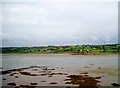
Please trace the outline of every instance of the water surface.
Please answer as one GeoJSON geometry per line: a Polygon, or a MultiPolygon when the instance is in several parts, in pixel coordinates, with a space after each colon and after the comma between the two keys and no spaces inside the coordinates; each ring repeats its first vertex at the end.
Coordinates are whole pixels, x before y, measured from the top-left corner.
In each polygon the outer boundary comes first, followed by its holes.
{"type": "Polygon", "coordinates": [[[118,57],[117,53],[116,55],[94,55],[96,56],[90,55],[71,55],[63,54],[65,55],[57,54],[50,54],[52,55],[48,54],[47,55],[41,54],[28,54],[24,55],[16,54],[18,55],[12,54],[8,54],[10,55],[3,55],[2,58],[2,62],[4,70],[13,69],[15,68],[26,67],[34,65],[39,65],[50,66],[50,65],[54,66],[69,67],[82,67],[92,64],[94,64],[94,66],[106,67],[113,68],[117,68],[118,66],[118,57]]]}

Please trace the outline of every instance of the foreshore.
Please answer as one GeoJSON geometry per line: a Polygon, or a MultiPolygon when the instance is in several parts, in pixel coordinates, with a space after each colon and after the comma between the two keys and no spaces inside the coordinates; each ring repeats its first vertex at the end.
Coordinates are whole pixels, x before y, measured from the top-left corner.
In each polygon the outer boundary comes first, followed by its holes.
{"type": "Polygon", "coordinates": [[[3,66],[1,74],[2,74],[2,78],[3,86],[16,87],[24,87],[28,88],[42,86],[65,86],[67,87],[76,86],[74,87],[85,86],[88,82],[88,86],[90,86],[90,88],[94,88],[91,86],[95,86],[96,88],[99,86],[119,86],[118,81],[119,72],[118,71],[118,64],[117,66],[118,60],[118,56],[117,54],[103,55],[81,55],[61,54],[32,54],[28,53],[30,54],[3,54],[2,60],[3,66]]]}
{"type": "Polygon", "coordinates": [[[86,85],[90,87],[91,88],[97,88],[99,86],[105,86],[104,83],[105,81],[106,85],[112,86],[112,84],[117,84],[117,81],[115,81],[116,78],[118,74],[116,69],[108,68],[103,68],[99,67],[95,68],[92,68],[92,63],[91,66],[87,67],[80,68],[78,69],[83,69],[77,72],[72,69],[70,71],[70,68],[65,68],[50,66],[32,66],[21,68],[8,70],[6,71],[2,71],[3,79],[3,86],[7,86],[24,87],[30,87],[45,86],[66,86],[68,87],[73,86],[78,87],[82,86],[86,86],[86,85]],[[111,81],[106,82],[107,79],[108,81],[108,77],[113,77],[115,78],[111,80],[116,82],[110,82],[111,81]],[[26,80],[28,81],[25,81],[26,80]]]}

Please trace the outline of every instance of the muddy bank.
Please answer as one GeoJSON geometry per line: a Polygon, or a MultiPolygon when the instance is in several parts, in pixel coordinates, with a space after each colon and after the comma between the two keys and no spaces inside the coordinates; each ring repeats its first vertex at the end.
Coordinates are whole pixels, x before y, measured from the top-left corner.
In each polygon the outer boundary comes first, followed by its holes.
{"type": "MultiPolygon", "coordinates": [[[[39,86],[64,86],[69,87],[74,86],[79,88],[80,87],[84,86],[88,87],[89,85],[89,88],[96,88],[100,86],[101,86],[101,80],[105,78],[103,75],[98,75],[92,76],[91,73],[96,73],[93,71],[89,71],[89,70],[93,65],[92,63],[91,66],[87,67],[87,65],[85,68],[83,67],[82,69],[86,69],[85,70],[75,74],[71,73],[67,71],[66,70],[66,69],[62,67],[46,66],[31,66],[23,68],[7,70],[8,71],[1,71],[1,75],[3,76],[3,86],[13,86],[17,88],[21,87],[28,88],[33,88],[39,86]]],[[[115,82],[110,82],[111,86],[118,86],[120,85],[115,82]]],[[[106,69],[104,69],[100,67],[98,67],[95,69],[103,71],[100,74],[106,69]]]]}

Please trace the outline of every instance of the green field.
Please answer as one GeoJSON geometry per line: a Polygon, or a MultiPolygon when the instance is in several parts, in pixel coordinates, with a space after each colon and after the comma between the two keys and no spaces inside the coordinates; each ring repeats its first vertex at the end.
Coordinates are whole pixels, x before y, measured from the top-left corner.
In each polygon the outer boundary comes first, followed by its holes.
{"type": "Polygon", "coordinates": [[[31,53],[46,54],[52,54],[56,53],[60,54],[58,53],[63,54],[74,54],[72,55],[77,54],[87,54],[85,55],[89,54],[87,55],[92,54],[111,54],[120,53],[120,44],[108,44],[104,45],[81,45],[65,46],[48,46],[32,47],[4,47],[0,48],[3,50],[1,50],[3,54],[6,53],[6,54],[9,53],[14,53],[18,54],[27,53],[31,53]]]}

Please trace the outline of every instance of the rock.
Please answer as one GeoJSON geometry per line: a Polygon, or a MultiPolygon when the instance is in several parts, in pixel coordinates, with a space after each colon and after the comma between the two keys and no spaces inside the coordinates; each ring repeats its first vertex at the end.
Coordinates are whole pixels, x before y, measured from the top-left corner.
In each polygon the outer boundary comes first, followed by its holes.
{"type": "Polygon", "coordinates": [[[46,69],[49,70],[56,70],[53,68],[48,68],[50,69],[46,69]]]}
{"type": "Polygon", "coordinates": [[[41,74],[41,76],[47,76],[47,74],[41,74]]]}
{"type": "Polygon", "coordinates": [[[20,78],[17,76],[15,76],[15,78],[20,78]]]}
{"type": "Polygon", "coordinates": [[[66,87],[69,88],[71,87],[66,87]]]}
{"type": "Polygon", "coordinates": [[[48,75],[64,75],[66,74],[60,73],[51,73],[48,75]]]}
{"type": "MultiPolygon", "coordinates": [[[[67,82],[64,84],[71,84],[75,85],[73,84],[77,85],[76,84],[80,86],[94,86],[96,87],[97,85],[97,83],[101,82],[95,79],[100,79],[102,77],[93,77],[81,75],[68,75],[70,76],[66,76],[70,78],[69,81],[71,82],[67,82]]],[[[65,79],[65,81],[66,81],[66,80],[65,79]]],[[[81,88],[82,87],[80,87],[80,88],[81,88]]]]}
{"type": "Polygon", "coordinates": [[[0,75],[3,75],[11,73],[10,71],[0,71],[0,75]]]}
{"type": "Polygon", "coordinates": [[[66,73],[64,73],[64,75],[69,75],[66,73]]]}
{"type": "Polygon", "coordinates": [[[120,87],[120,84],[115,83],[111,83],[112,86],[120,87]]]}
{"type": "Polygon", "coordinates": [[[40,76],[37,74],[30,74],[30,76],[40,76]]]}
{"type": "Polygon", "coordinates": [[[98,67],[98,69],[101,69],[101,67],[98,67]]]}
{"type": "Polygon", "coordinates": [[[6,78],[1,79],[4,80],[6,80],[6,78]]]}
{"type": "Polygon", "coordinates": [[[15,86],[16,86],[16,83],[9,83],[6,85],[15,86]]]}
{"type": "Polygon", "coordinates": [[[47,68],[43,68],[43,70],[49,70],[47,68]]]}
{"type": "Polygon", "coordinates": [[[23,75],[30,75],[30,73],[28,72],[19,72],[23,75]]]}
{"type": "Polygon", "coordinates": [[[95,79],[99,79],[103,77],[94,77],[95,79]]]}
{"type": "Polygon", "coordinates": [[[36,86],[25,85],[21,85],[18,87],[22,88],[20,87],[25,88],[35,88],[36,86]]]}
{"type": "Polygon", "coordinates": [[[14,71],[16,71],[16,69],[11,69],[13,70],[1,71],[0,74],[4,75],[7,74],[8,74],[14,71]]]}
{"type": "Polygon", "coordinates": [[[37,83],[31,83],[31,85],[37,85],[37,83]]]}
{"type": "Polygon", "coordinates": [[[66,79],[63,81],[70,81],[72,79],[66,79]]]}
{"type": "Polygon", "coordinates": [[[54,77],[51,75],[47,76],[50,77],[54,77]]]}
{"type": "Polygon", "coordinates": [[[36,74],[30,74],[30,72],[19,72],[23,75],[34,76],[40,76],[36,74]]]}
{"type": "MultiPolygon", "coordinates": [[[[0,71],[0,74],[4,75],[7,74],[11,73],[17,71],[21,71],[26,69],[30,69],[28,68],[20,68],[18,69],[13,69],[4,71],[0,71]]],[[[15,74],[16,74],[17,73],[15,73],[15,74]]],[[[14,74],[14,73],[13,73],[13,74],[14,74]]]]}
{"type": "Polygon", "coordinates": [[[8,75],[10,76],[14,76],[13,72],[12,74],[8,75]]]}
{"type": "Polygon", "coordinates": [[[42,81],[40,82],[47,82],[44,80],[42,81]]]}
{"type": "Polygon", "coordinates": [[[52,82],[49,84],[58,84],[56,82],[52,82]]]}
{"type": "Polygon", "coordinates": [[[19,88],[19,86],[14,87],[17,88],[19,88]]]}
{"type": "Polygon", "coordinates": [[[65,82],[65,84],[71,84],[71,82],[65,82]]]}

